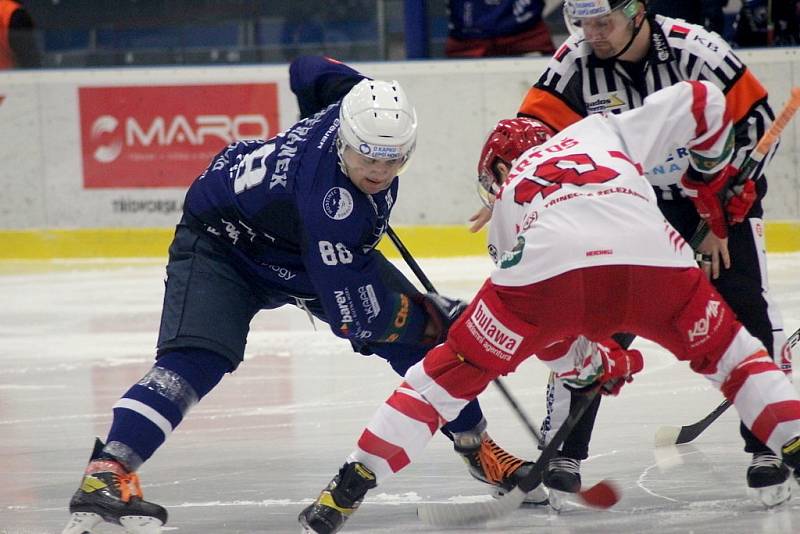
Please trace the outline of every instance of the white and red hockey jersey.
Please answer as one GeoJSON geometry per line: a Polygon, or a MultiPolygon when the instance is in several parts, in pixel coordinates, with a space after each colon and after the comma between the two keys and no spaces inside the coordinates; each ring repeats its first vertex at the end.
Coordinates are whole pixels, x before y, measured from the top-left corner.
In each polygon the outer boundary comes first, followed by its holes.
{"type": "Polygon", "coordinates": [[[673,267],[695,266],[691,248],[661,214],[652,189],[642,172],[661,161],[676,143],[689,147],[691,164],[702,173],[715,173],[725,166],[732,153],[731,121],[727,117],[723,93],[710,82],[684,81],[650,95],[643,107],[615,115],[593,115],[565,129],[545,143],[526,151],[515,161],[507,181],[497,196],[491,221],[489,248],[498,268],[490,276],[495,285],[524,286],[579,268],[604,265],[639,265],[673,267]]]}

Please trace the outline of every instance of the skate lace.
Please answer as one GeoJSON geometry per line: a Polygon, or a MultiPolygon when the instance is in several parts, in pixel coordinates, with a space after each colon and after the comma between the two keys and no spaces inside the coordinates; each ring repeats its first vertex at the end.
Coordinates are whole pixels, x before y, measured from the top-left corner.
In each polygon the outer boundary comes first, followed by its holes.
{"type": "Polygon", "coordinates": [[[770,467],[777,468],[782,464],[782,460],[775,455],[771,453],[756,453],[753,457],[749,468],[770,467]]]}
{"type": "Polygon", "coordinates": [[[491,438],[486,438],[482,441],[478,456],[481,466],[487,479],[496,484],[501,482],[510,477],[524,462],[520,459],[513,456],[494,443],[491,438]]]}
{"type": "Polygon", "coordinates": [[[143,495],[140,485],[139,476],[135,473],[129,473],[127,474],[115,474],[115,479],[120,492],[120,497],[123,502],[128,502],[132,496],[142,499],[143,495]]]}
{"type": "Polygon", "coordinates": [[[572,458],[564,457],[552,458],[547,466],[550,471],[561,471],[578,474],[580,469],[580,461],[572,458]]]}

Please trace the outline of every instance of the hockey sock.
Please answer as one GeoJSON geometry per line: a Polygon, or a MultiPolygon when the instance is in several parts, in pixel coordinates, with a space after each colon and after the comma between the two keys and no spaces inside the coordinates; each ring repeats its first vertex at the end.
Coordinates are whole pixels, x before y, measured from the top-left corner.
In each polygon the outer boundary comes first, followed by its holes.
{"type": "Polygon", "coordinates": [[[204,349],[189,348],[165,353],[142,379],[130,388],[113,407],[114,416],[103,453],[111,456],[123,463],[129,470],[134,471],[152,455],[184,418],[192,406],[210,391],[232,367],[229,361],[216,353],[204,349]]]}

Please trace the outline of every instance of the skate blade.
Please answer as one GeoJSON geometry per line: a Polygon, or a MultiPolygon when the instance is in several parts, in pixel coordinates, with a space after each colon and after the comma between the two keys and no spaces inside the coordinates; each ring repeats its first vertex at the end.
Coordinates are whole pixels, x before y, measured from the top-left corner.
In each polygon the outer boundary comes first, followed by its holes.
{"type": "Polygon", "coordinates": [[[124,516],[120,518],[120,524],[125,528],[126,534],[161,534],[162,530],[161,527],[163,524],[159,519],[149,516],[124,516]]]}
{"type": "Polygon", "coordinates": [[[750,491],[754,493],[763,506],[764,506],[768,509],[779,506],[791,498],[791,489],[790,480],[787,480],[780,484],[762,488],[751,488],[750,491]]]}
{"type": "Polygon", "coordinates": [[[70,520],[62,532],[62,534],[91,534],[95,526],[104,521],[101,516],[97,514],[89,512],[75,512],[71,514],[70,520]]]}
{"type": "Polygon", "coordinates": [[[301,528],[301,534],[318,534],[318,532],[309,525],[305,517],[301,514],[298,518],[301,528]]]}
{"type": "Polygon", "coordinates": [[[565,508],[569,508],[568,501],[573,498],[575,494],[549,488],[549,504],[551,509],[557,513],[562,512],[565,508]]]}
{"type": "MultiPolygon", "coordinates": [[[[542,484],[541,484],[526,494],[521,506],[529,507],[542,506],[548,505],[548,493],[542,484]]],[[[492,497],[496,498],[504,496],[507,492],[503,487],[493,486],[491,492],[492,497]]]]}

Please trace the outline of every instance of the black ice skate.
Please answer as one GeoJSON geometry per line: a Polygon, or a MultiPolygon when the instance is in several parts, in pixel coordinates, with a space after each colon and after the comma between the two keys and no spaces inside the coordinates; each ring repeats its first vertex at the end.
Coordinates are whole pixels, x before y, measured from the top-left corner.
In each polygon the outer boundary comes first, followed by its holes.
{"type": "MultiPolygon", "coordinates": [[[[474,478],[486,484],[491,485],[495,496],[501,496],[510,491],[516,486],[518,481],[528,473],[534,464],[518,458],[509,453],[496,444],[485,431],[472,431],[460,433],[453,433],[455,451],[461,456],[467,465],[470,473],[474,478]]],[[[545,505],[549,502],[547,493],[541,484],[527,494],[524,503],[536,505],[545,505]]]]}
{"type": "Polygon", "coordinates": [[[332,534],[339,531],[343,526],[346,520],[357,510],[368,490],[376,487],[376,479],[374,474],[361,463],[355,462],[345,464],[312,504],[303,510],[298,516],[298,520],[306,532],[320,534],[332,534]]]}
{"type": "Polygon", "coordinates": [[[550,490],[550,504],[553,509],[557,510],[561,510],[565,501],[569,494],[577,493],[581,489],[580,460],[567,457],[560,455],[551,459],[543,475],[543,482],[550,490]]]}
{"type": "Polygon", "coordinates": [[[791,496],[791,488],[789,480],[789,469],[780,458],[771,452],[754,453],[750,465],[747,470],[747,479],[748,487],[754,490],[761,502],[768,508],[776,506],[788,500],[791,496]]]}
{"type": "Polygon", "coordinates": [[[69,509],[72,515],[62,534],[91,534],[95,526],[104,521],[123,526],[128,534],[157,534],[161,532],[161,526],[167,522],[167,511],[161,506],[143,500],[137,474],[128,471],[118,462],[102,455],[103,443],[97,438],[90,461],[86,469],[80,486],[71,499],[69,509]]]}

